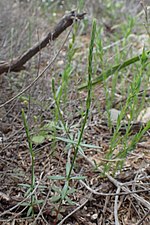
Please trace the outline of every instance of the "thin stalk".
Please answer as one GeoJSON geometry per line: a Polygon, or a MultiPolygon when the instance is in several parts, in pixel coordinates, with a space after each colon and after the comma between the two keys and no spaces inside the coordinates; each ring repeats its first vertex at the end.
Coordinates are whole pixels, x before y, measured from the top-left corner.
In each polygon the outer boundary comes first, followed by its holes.
{"type": "MultiPolygon", "coordinates": [[[[96,78],[92,81],[92,85],[95,85],[102,82],[105,76],[105,80],[106,79],[112,75],[116,72],[118,72],[122,69],[129,66],[130,65],[141,60],[142,54],[139,55],[134,57],[126,61],[124,61],[124,62],[113,67],[105,72],[101,73],[101,75],[96,78]]],[[[80,90],[84,89],[88,87],[88,84],[86,83],[78,87],[78,90],[80,90]]],[[[147,59],[150,53],[150,50],[148,51],[146,51],[147,59]]]]}
{"type": "Polygon", "coordinates": [[[80,135],[79,136],[77,145],[75,149],[74,155],[71,165],[70,170],[68,174],[67,179],[68,180],[70,179],[71,173],[73,169],[76,158],[78,153],[79,147],[81,142],[85,127],[88,117],[91,103],[91,98],[92,82],[92,69],[93,53],[94,43],[96,31],[96,22],[94,19],[92,27],[92,31],[90,45],[89,49],[88,66],[88,87],[87,85],[88,90],[88,94],[86,102],[86,110],[85,115],[81,129],[80,135]]]}
{"type": "MultiPolygon", "coordinates": [[[[23,108],[22,111],[22,116],[24,124],[24,126],[28,142],[29,150],[31,158],[31,190],[29,191],[33,192],[35,185],[35,173],[34,169],[35,155],[32,147],[32,143],[30,135],[29,128],[28,126],[26,117],[23,108]]],[[[31,203],[32,211],[32,215],[34,215],[34,209],[33,211],[34,203],[34,195],[31,195],[31,203]]]]}

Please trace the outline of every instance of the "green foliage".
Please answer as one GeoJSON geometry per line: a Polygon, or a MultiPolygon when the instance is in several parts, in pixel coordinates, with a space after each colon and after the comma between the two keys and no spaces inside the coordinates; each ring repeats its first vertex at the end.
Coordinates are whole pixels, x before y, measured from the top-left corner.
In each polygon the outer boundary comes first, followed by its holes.
{"type": "Polygon", "coordinates": [[[58,193],[50,199],[52,200],[50,201],[56,202],[60,202],[60,207],[62,203],[62,202],[66,201],[70,204],[74,204],[74,202],[70,199],[69,195],[73,193],[74,189],[70,188],[70,181],[74,180],[78,180],[85,179],[85,177],[83,176],[74,176],[72,175],[75,164],[76,158],[82,142],[83,133],[84,133],[85,126],[87,122],[90,109],[91,101],[91,83],[92,71],[93,51],[95,38],[96,28],[96,22],[94,19],[92,29],[91,40],[89,49],[88,66],[88,93],[86,101],[86,108],[85,112],[83,116],[83,121],[81,127],[81,131],[79,132],[78,139],[76,142],[73,140],[68,127],[67,127],[62,114],[60,107],[60,97],[57,93],[54,78],[52,81],[52,87],[55,103],[56,109],[58,113],[60,119],[65,132],[68,138],[69,144],[71,144],[74,150],[74,154],[72,160],[69,159],[66,163],[66,171],[65,176],[55,175],[57,176],[49,176],[48,178],[52,180],[60,180],[64,181],[64,185],[61,189],[61,190],[57,187],[54,188],[54,191],[58,193]]]}
{"type": "Polygon", "coordinates": [[[29,149],[30,154],[31,158],[31,182],[30,187],[29,185],[27,192],[27,196],[30,192],[31,194],[31,202],[29,203],[29,207],[27,215],[28,217],[30,214],[34,215],[34,207],[36,203],[35,200],[35,196],[33,192],[33,191],[35,187],[35,170],[34,166],[35,162],[35,156],[32,146],[32,142],[30,133],[29,128],[27,121],[26,116],[23,109],[22,110],[22,116],[24,124],[24,126],[27,138],[29,149]]]}
{"type": "MultiPolygon", "coordinates": [[[[110,69],[102,73],[102,74],[92,81],[92,85],[95,85],[104,81],[104,77],[106,79],[112,75],[116,72],[118,72],[123,69],[141,60],[142,54],[137,56],[136,56],[118,65],[114,66],[110,69]]],[[[87,83],[82,85],[77,89],[79,90],[83,90],[81,89],[87,88],[87,83]]],[[[150,51],[146,51],[145,54],[146,57],[147,58],[143,59],[147,61],[149,57],[150,53],[150,51]]]]}
{"type": "MultiPolygon", "coordinates": [[[[47,177],[52,183],[57,184],[51,187],[54,194],[49,200],[56,204],[55,216],[58,218],[60,215],[61,207],[63,203],[71,205],[76,204],[72,200],[72,196],[77,190],[71,187],[75,180],[87,179],[85,176],[75,175],[74,171],[77,166],[77,161],[78,153],[84,154],[84,148],[96,149],[97,151],[101,148],[92,144],[86,144],[83,138],[84,131],[91,111],[92,92],[94,85],[100,85],[104,87],[105,105],[105,109],[107,113],[107,123],[111,134],[111,138],[109,142],[109,148],[105,155],[106,161],[104,167],[104,173],[114,173],[122,169],[127,158],[130,153],[135,150],[137,144],[143,137],[150,127],[149,122],[144,126],[135,134],[132,133],[132,125],[145,103],[146,87],[148,87],[149,77],[149,61],[150,51],[143,47],[143,52],[133,57],[127,52],[126,47],[135,24],[135,19],[127,15],[127,20],[118,25],[120,34],[115,36],[115,39],[120,39],[119,35],[124,37],[121,44],[111,48],[110,53],[114,55],[110,61],[105,47],[104,46],[105,41],[103,35],[104,29],[100,26],[96,25],[96,20],[93,21],[88,57],[87,76],[84,80],[87,79],[86,83],[79,86],[78,90],[87,89],[87,95],[85,108],[82,108],[81,118],[81,122],[76,133],[72,132],[72,128],[67,119],[65,107],[67,107],[69,94],[71,90],[69,86],[72,81],[72,75],[74,71],[73,61],[78,49],[76,45],[76,37],[79,30],[78,24],[74,24],[72,36],[68,48],[64,69],[59,84],[52,77],[52,91],[54,102],[53,119],[39,126],[31,136],[24,111],[22,111],[22,116],[27,137],[32,166],[31,185],[25,184],[22,185],[26,191],[25,197],[31,195],[31,201],[23,204],[29,206],[28,215],[34,215],[34,206],[42,201],[36,200],[33,192],[35,187],[35,182],[34,165],[35,157],[32,144],[41,144],[48,140],[55,144],[58,140],[65,144],[64,153],[72,152],[66,161],[66,166],[63,170],[63,174],[52,175],[47,177]],[[115,98],[118,93],[117,86],[123,83],[123,88],[119,92],[120,96],[126,97],[124,102],[117,105],[120,112],[115,125],[111,121],[110,109],[112,108],[115,98]],[[142,97],[139,101],[139,95],[143,86],[145,86],[142,97]],[[97,67],[101,68],[101,74],[97,76],[97,67]],[[124,125],[124,133],[122,136],[121,129],[124,125]],[[125,126],[122,122],[126,120],[125,126]]],[[[118,17],[115,14],[115,9],[121,7],[120,3],[113,5],[111,1],[107,0],[106,8],[112,11],[112,17],[118,17]]],[[[52,3],[51,1],[46,1],[45,6],[43,5],[44,10],[48,10],[52,3]]],[[[22,97],[22,101],[25,105],[29,102],[29,98],[22,97]]],[[[85,2],[81,0],[78,3],[80,10],[85,2]]],[[[101,98],[98,101],[98,107],[101,108],[101,98]]],[[[95,170],[99,166],[95,163],[95,170]]],[[[34,121],[37,122],[36,116],[34,121]]],[[[100,111],[101,115],[104,113],[100,111]]]]}

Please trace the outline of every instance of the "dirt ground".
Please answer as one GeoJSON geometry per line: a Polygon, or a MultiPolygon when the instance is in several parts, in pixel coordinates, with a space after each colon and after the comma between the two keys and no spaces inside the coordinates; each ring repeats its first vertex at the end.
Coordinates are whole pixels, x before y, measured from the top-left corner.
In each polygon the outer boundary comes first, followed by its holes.
{"type": "MultiPolygon", "coordinates": [[[[84,139],[85,143],[100,146],[100,149],[88,148],[84,147],[85,155],[78,155],[74,171],[75,175],[87,176],[85,180],[73,180],[69,185],[77,190],[70,197],[75,204],[73,205],[63,202],[59,211],[60,204],[51,202],[51,197],[55,196],[55,191],[53,187],[57,185],[61,191],[63,185],[63,181],[52,181],[47,177],[53,175],[65,175],[66,162],[69,156],[69,151],[70,145],[61,140],[53,141],[47,139],[41,144],[34,144],[36,185],[35,192],[36,199],[42,200],[42,204],[38,204],[34,207],[35,217],[27,216],[29,201],[27,190],[31,181],[31,159],[21,113],[22,107],[28,117],[31,132],[36,133],[45,123],[54,121],[54,105],[51,87],[52,77],[55,77],[57,86],[61,81],[61,73],[65,67],[66,57],[66,52],[70,39],[68,39],[52,67],[46,71],[43,77],[27,91],[10,103],[0,109],[0,220],[0,224],[4,225],[7,224],[62,224],[61,221],[65,218],[63,224],[69,225],[104,225],[108,224],[113,225],[146,225],[150,224],[150,148],[149,131],[145,134],[143,139],[139,142],[134,151],[129,154],[121,172],[104,177],[101,172],[106,162],[105,157],[113,131],[108,128],[107,124],[102,119],[102,115],[105,111],[105,98],[103,86],[96,86],[94,90],[95,94],[92,103],[90,117],[84,133],[84,139]],[[93,164],[94,160],[100,167],[94,168],[93,164]],[[101,114],[97,106],[100,101],[101,107],[101,114]]],[[[40,1],[18,1],[12,0],[10,5],[10,0],[0,1],[0,63],[3,61],[9,61],[13,58],[17,57],[45,36],[55,25],[66,12],[71,10],[71,3],[64,4],[58,0],[57,11],[53,4],[46,10],[40,1]]],[[[81,120],[81,112],[85,106],[85,100],[87,95],[87,91],[77,92],[77,86],[85,79],[81,76],[86,72],[87,52],[90,40],[90,34],[93,14],[100,20],[99,12],[106,16],[107,26],[106,23],[101,22],[108,36],[112,34],[110,29],[112,25],[108,15],[103,11],[105,4],[98,5],[98,6],[87,1],[85,10],[88,10],[88,24],[86,29],[81,32],[77,38],[77,42],[79,50],[73,63],[75,69],[71,78],[70,88],[67,94],[67,101],[65,105],[62,104],[63,116],[71,128],[73,137],[77,138],[81,120]],[[78,61],[78,57],[83,59],[78,61]]],[[[0,76],[0,104],[4,103],[28,86],[47,65],[53,58],[66,36],[66,30],[57,40],[50,44],[34,57],[26,64],[26,70],[18,72],[9,72],[0,76]]],[[[129,9],[129,12],[134,14],[140,11],[140,6],[135,3],[134,7],[127,1],[122,11],[129,9]]],[[[57,129],[57,136],[65,138],[65,134],[63,130],[57,129]]],[[[132,132],[136,133],[138,128],[134,127],[132,132]]]]}

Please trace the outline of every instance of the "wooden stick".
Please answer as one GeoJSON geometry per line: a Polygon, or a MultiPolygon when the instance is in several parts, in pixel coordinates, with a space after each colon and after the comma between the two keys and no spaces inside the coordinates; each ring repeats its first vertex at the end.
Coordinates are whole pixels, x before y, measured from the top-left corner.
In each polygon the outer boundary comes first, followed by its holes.
{"type": "Polygon", "coordinates": [[[84,18],[84,15],[87,13],[83,13],[79,14],[74,11],[73,11],[66,15],[65,15],[55,27],[53,31],[54,32],[49,32],[45,38],[40,42],[36,44],[19,57],[18,57],[14,59],[10,62],[6,62],[0,63],[0,75],[4,73],[4,72],[13,71],[17,72],[18,71],[25,69],[25,68],[24,64],[28,61],[35,55],[43,48],[47,46],[47,45],[50,41],[54,41],[58,36],[70,26],[72,25],[74,21],[80,20],[84,18]]]}

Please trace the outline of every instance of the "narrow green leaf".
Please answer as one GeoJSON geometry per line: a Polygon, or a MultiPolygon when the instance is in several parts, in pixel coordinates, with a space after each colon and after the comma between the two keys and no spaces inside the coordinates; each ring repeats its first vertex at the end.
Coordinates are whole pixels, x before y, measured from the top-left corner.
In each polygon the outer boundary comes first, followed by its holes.
{"type": "Polygon", "coordinates": [[[71,200],[67,195],[65,198],[65,199],[69,204],[70,205],[76,205],[76,203],[71,200]]]}
{"type": "Polygon", "coordinates": [[[70,194],[72,194],[76,192],[76,189],[75,188],[71,188],[70,189],[69,188],[67,192],[68,196],[70,194]]]}
{"type": "Polygon", "coordinates": [[[50,198],[51,202],[57,202],[61,199],[60,195],[55,195],[57,196],[53,196],[50,198]]]}
{"type": "Polygon", "coordinates": [[[79,152],[84,155],[84,152],[82,148],[81,147],[80,145],[79,148],[79,152]]]}
{"type": "Polygon", "coordinates": [[[24,184],[20,183],[22,184],[18,184],[18,186],[21,186],[25,188],[30,188],[32,186],[29,184],[24,184]]]}
{"type": "Polygon", "coordinates": [[[51,186],[52,190],[60,194],[61,194],[61,189],[60,188],[56,186],[52,186],[52,188],[51,186]]]}
{"type": "Polygon", "coordinates": [[[23,202],[19,205],[24,206],[29,206],[31,204],[28,202],[23,202]]]}
{"type": "Polygon", "coordinates": [[[62,197],[61,195],[62,200],[64,200],[67,194],[68,189],[69,185],[69,183],[70,182],[66,181],[64,186],[62,190],[62,197]]]}
{"type": "Polygon", "coordinates": [[[48,187],[43,185],[39,185],[38,188],[38,189],[43,190],[44,189],[48,189],[48,187]]]}
{"type": "Polygon", "coordinates": [[[27,122],[26,116],[23,108],[22,111],[22,116],[24,124],[24,126],[27,138],[29,147],[30,154],[33,156],[32,142],[31,139],[29,129],[27,122]]]}
{"type": "Polygon", "coordinates": [[[37,135],[32,137],[32,142],[34,142],[36,144],[42,144],[44,141],[46,137],[41,135],[37,135]]]}
{"type": "Polygon", "coordinates": [[[43,204],[44,200],[35,200],[35,204],[43,204]]]}
{"type": "Polygon", "coordinates": [[[57,175],[55,176],[48,176],[49,179],[54,180],[64,180],[66,178],[63,176],[57,175]]]}
{"type": "Polygon", "coordinates": [[[73,176],[75,177],[71,177],[70,179],[75,180],[82,180],[88,178],[85,176],[73,176]]]}
{"type": "Polygon", "coordinates": [[[27,212],[27,217],[29,217],[32,213],[33,208],[34,207],[30,206],[27,212]]]}
{"type": "Polygon", "coordinates": [[[145,52],[145,48],[144,47],[141,55],[141,62],[143,66],[147,61],[148,59],[148,55],[146,51],[145,52]]]}
{"type": "MultiPolygon", "coordinates": [[[[77,144],[77,141],[71,140],[66,138],[60,137],[56,137],[57,140],[62,140],[60,141],[66,142],[72,144],[77,144]]],[[[81,142],[80,144],[82,147],[93,148],[97,149],[101,149],[101,147],[99,146],[94,145],[90,144],[85,144],[81,142]]]]}
{"type": "Polygon", "coordinates": [[[71,166],[70,162],[67,162],[66,165],[66,176],[68,176],[71,166]]]}

